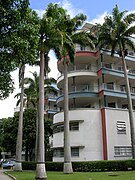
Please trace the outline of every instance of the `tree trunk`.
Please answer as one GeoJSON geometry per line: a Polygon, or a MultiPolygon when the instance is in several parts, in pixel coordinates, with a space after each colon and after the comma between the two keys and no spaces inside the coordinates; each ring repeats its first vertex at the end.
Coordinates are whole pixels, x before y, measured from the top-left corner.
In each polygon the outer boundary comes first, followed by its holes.
{"type": "Polygon", "coordinates": [[[29,158],[28,151],[28,144],[26,143],[25,149],[26,147],[25,152],[25,161],[28,161],[28,156],[29,158]]]}
{"type": "Polygon", "coordinates": [[[37,146],[38,140],[38,109],[39,105],[38,104],[39,104],[37,100],[37,104],[36,110],[37,108],[36,119],[36,136],[35,149],[35,162],[37,162],[37,148],[38,144],[37,146]]]}
{"type": "Polygon", "coordinates": [[[21,72],[20,76],[21,76],[20,80],[21,90],[20,105],[19,118],[18,131],[17,136],[16,151],[16,162],[14,168],[15,171],[22,171],[22,144],[23,128],[23,103],[24,87],[24,76],[25,70],[25,66],[24,64],[21,68],[21,72]]]}
{"type": "Polygon", "coordinates": [[[64,58],[64,167],[63,172],[67,174],[73,173],[72,165],[71,160],[71,152],[70,141],[69,126],[69,111],[68,104],[69,106],[68,101],[68,84],[67,69],[67,63],[64,58]]]}
{"type": "Polygon", "coordinates": [[[39,102],[38,106],[39,104],[38,113],[38,130],[37,147],[37,154],[36,171],[36,179],[40,179],[45,180],[47,179],[47,176],[45,166],[45,152],[44,148],[45,150],[44,139],[44,53],[42,52],[40,52],[40,67],[39,84],[39,102]]]}
{"type": "Polygon", "coordinates": [[[132,157],[134,160],[135,156],[135,130],[134,132],[135,125],[133,111],[132,102],[130,89],[128,76],[126,63],[125,61],[124,52],[122,52],[122,60],[124,71],[125,78],[126,84],[126,89],[128,104],[129,117],[130,125],[131,141],[132,153],[132,157]]]}

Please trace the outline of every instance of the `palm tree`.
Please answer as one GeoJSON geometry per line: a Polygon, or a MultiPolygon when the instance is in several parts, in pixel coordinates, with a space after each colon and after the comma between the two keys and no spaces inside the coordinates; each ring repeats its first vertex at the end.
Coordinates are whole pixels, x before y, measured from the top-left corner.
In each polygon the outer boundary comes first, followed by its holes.
{"type": "Polygon", "coordinates": [[[108,48],[110,49],[111,47],[111,55],[113,56],[115,52],[116,49],[117,53],[119,50],[119,54],[121,58],[123,66],[125,79],[126,85],[126,90],[129,109],[129,114],[130,126],[131,136],[132,156],[134,159],[135,157],[135,129],[134,131],[135,124],[135,120],[134,120],[132,104],[130,89],[128,76],[126,63],[125,58],[128,54],[127,48],[131,48],[131,49],[135,50],[135,45],[131,38],[132,35],[135,34],[135,26],[132,25],[133,22],[135,22],[135,13],[133,13],[127,14],[127,11],[120,12],[117,5],[116,6],[112,12],[112,16],[107,16],[105,17],[105,21],[101,27],[100,25],[99,34],[99,41],[100,47],[108,48]]]}
{"type": "MultiPolygon", "coordinates": [[[[26,85],[26,87],[24,87],[24,93],[23,100],[23,104],[25,108],[29,108],[32,107],[37,109],[38,105],[38,100],[39,88],[38,90],[39,86],[39,77],[36,71],[35,72],[31,72],[31,73],[33,76],[33,78],[27,78],[29,77],[24,78],[24,85],[26,85]]],[[[51,93],[52,94],[57,95],[57,89],[51,84],[56,83],[56,80],[53,78],[48,78],[44,80],[44,85],[45,85],[44,89],[45,89],[44,95],[46,96],[51,93]]],[[[18,99],[17,104],[16,103],[17,107],[20,103],[21,99],[18,99]]],[[[21,94],[22,93],[20,93],[19,93],[14,96],[18,98],[21,94]]],[[[37,148],[37,144],[36,142],[36,146],[37,148]]],[[[47,69],[48,65],[46,68],[47,69]]],[[[37,120],[38,122],[38,117],[37,120]]],[[[38,115],[38,112],[37,113],[38,115]]]]}
{"type": "MultiPolygon", "coordinates": [[[[34,78],[35,79],[29,78],[24,78],[24,90],[23,100],[23,104],[25,108],[29,108],[31,107],[36,108],[37,106],[37,101],[38,93],[37,95],[38,89],[38,84],[37,73],[35,72],[33,73],[31,72],[34,78]],[[26,88],[25,86],[26,84],[27,86],[26,88]]],[[[19,98],[21,94],[22,93],[18,93],[13,97],[18,99],[16,105],[17,107],[20,103],[21,99],[19,98]]]]}
{"type": "Polygon", "coordinates": [[[21,67],[19,71],[19,81],[21,89],[20,102],[19,120],[18,129],[17,137],[16,150],[16,161],[14,169],[16,171],[22,171],[22,161],[21,163],[22,159],[22,142],[23,126],[23,103],[24,87],[24,77],[25,69],[25,65],[21,66],[21,67]]]}
{"type": "Polygon", "coordinates": [[[44,79],[45,75],[44,71],[45,69],[44,67],[46,62],[46,58],[50,50],[54,45],[57,40],[56,22],[58,21],[58,23],[61,19],[60,17],[64,15],[65,10],[57,5],[58,4],[52,5],[54,4],[49,4],[47,9],[46,12],[43,17],[40,21],[39,41],[40,61],[40,67],[39,86],[39,94],[38,113],[38,135],[37,139],[38,143],[37,148],[37,154],[36,173],[36,178],[39,179],[47,179],[46,171],[45,167],[45,163],[44,150],[45,149],[44,144],[44,79]]]}
{"type": "Polygon", "coordinates": [[[58,31],[58,35],[57,36],[59,39],[59,46],[56,47],[58,48],[54,48],[56,54],[59,60],[62,60],[64,65],[64,165],[63,172],[67,174],[72,173],[73,173],[72,165],[71,160],[71,152],[69,128],[69,116],[68,97],[68,78],[67,73],[68,65],[71,61],[72,63],[74,62],[75,52],[75,43],[83,45],[87,45],[91,47],[92,49],[94,46],[94,42],[93,44],[94,37],[90,32],[88,33],[84,31],[79,31],[77,32],[78,27],[82,25],[86,18],[87,17],[82,14],[80,14],[71,19],[69,15],[67,15],[62,19],[63,24],[59,25],[57,31],[58,31]]]}

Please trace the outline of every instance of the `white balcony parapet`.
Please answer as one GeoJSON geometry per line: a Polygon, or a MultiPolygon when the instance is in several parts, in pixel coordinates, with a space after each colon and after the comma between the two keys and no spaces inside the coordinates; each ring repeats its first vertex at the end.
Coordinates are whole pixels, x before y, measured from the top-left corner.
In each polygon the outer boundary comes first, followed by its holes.
{"type": "MultiPolygon", "coordinates": [[[[84,71],[89,72],[97,72],[98,68],[95,64],[83,64],[79,65],[75,65],[73,70],[73,66],[72,68],[70,67],[68,71],[68,75],[69,74],[73,72],[80,72],[84,71]]],[[[58,76],[57,81],[62,75],[63,77],[63,73],[59,73],[58,76]]]]}

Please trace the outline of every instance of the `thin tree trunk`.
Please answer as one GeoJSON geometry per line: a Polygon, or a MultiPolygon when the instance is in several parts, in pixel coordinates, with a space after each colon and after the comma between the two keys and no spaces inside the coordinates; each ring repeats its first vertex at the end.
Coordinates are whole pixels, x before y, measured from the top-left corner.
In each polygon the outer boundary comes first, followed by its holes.
{"type": "Polygon", "coordinates": [[[71,152],[70,141],[69,126],[69,115],[68,100],[68,84],[67,69],[67,63],[64,58],[64,167],[63,172],[67,174],[73,173],[72,165],[71,160],[71,152]]]}
{"type": "Polygon", "coordinates": [[[133,111],[132,102],[130,89],[128,76],[126,63],[125,61],[124,52],[122,52],[122,60],[124,71],[125,78],[126,84],[126,90],[128,103],[129,119],[130,123],[131,139],[132,153],[132,157],[134,160],[135,156],[135,130],[134,132],[135,125],[133,111]]]}
{"type": "Polygon", "coordinates": [[[23,128],[23,104],[24,88],[24,76],[25,70],[25,66],[24,64],[21,68],[21,77],[20,81],[21,79],[20,85],[21,83],[21,90],[20,105],[19,117],[18,132],[17,136],[16,151],[16,161],[14,169],[16,171],[22,171],[22,144],[23,128]]]}
{"type": "Polygon", "coordinates": [[[38,136],[37,141],[38,139],[37,146],[37,154],[36,171],[36,179],[40,179],[45,180],[47,179],[47,176],[45,166],[45,150],[43,149],[45,149],[44,145],[45,147],[44,140],[44,54],[42,51],[40,54],[40,68],[39,85],[39,100],[38,117],[38,136]]]}
{"type": "Polygon", "coordinates": [[[25,155],[25,161],[28,161],[28,144],[26,144],[25,155]]]}
{"type": "Polygon", "coordinates": [[[37,148],[38,144],[37,146],[38,140],[38,101],[37,103],[37,108],[36,106],[37,111],[36,116],[36,136],[35,149],[35,160],[37,163],[37,148]]]}

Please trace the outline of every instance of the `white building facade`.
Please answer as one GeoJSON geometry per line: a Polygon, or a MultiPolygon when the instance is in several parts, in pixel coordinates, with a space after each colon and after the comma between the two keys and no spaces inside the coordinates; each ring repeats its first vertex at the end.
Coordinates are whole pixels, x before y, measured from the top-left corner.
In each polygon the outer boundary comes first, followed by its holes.
{"type": "MultiPolygon", "coordinates": [[[[130,124],[129,121],[128,106],[123,68],[122,67],[122,62],[118,54],[114,54],[114,57],[111,57],[111,52],[106,50],[98,51],[92,51],[88,48],[82,47],[78,45],[76,47],[76,55],[74,64],[69,64],[68,69],[69,95],[69,109],[70,131],[71,159],[73,161],[80,161],[103,160],[115,160],[128,159],[132,157],[131,148],[130,124]]],[[[60,109],[60,112],[56,113],[53,118],[53,146],[54,152],[53,157],[53,161],[60,162],[64,160],[63,144],[64,118],[63,108],[64,106],[63,88],[64,80],[63,71],[64,73],[64,67],[62,61],[58,65],[58,70],[61,72],[61,76],[58,78],[57,83],[60,93],[59,97],[57,99],[57,105],[60,109]]],[[[128,70],[128,74],[130,85],[133,108],[135,109],[135,54],[129,51],[129,55],[126,57],[126,61],[128,70]]],[[[134,118],[135,116],[135,110],[134,112],[134,118]]]]}

